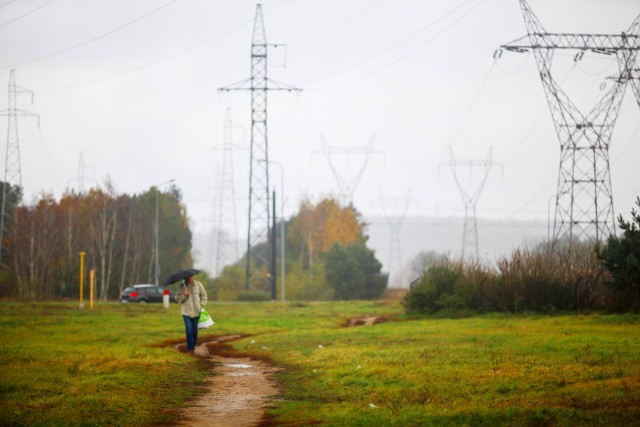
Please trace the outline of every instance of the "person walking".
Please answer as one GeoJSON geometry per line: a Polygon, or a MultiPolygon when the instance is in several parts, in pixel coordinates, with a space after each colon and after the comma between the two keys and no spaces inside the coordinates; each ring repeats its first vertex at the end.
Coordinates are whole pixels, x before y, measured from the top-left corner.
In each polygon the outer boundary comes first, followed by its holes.
{"type": "Polygon", "coordinates": [[[197,343],[198,329],[198,325],[201,309],[207,302],[207,294],[203,285],[198,281],[194,280],[194,275],[187,277],[176,293],[175,298],[176,302],[181,303],[181,311],[185,324],[187,347],[187,352],[194,352],[197,343]]]}

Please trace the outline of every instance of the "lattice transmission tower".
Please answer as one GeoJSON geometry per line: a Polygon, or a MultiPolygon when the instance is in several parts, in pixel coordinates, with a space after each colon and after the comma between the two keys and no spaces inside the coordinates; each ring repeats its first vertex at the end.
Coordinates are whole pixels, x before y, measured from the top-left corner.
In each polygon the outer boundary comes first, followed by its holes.
{"type": "Polygon", "coordinates": [[[361,179],[372,154],[380,152],[374,148],[374,136],[370,139],[369,143],[364,146],[330,146],[321,134],[322,147],[321,151],[328,163],[338,186],[338,196],[339,202],[345,205],[352,203],[354,194],[361,179]],[[349,161],[352,156],[361,156],[362,162],[353,167],[348,163],[346,168],[340,168],[336,165],[335,160],[336,155],[344,156],[349,161]],[[348,174],[343,170],[347,168],[350,173],[348,178],[344,177],[348,174]]]}
{"type": "Polygon", "coordinates": [[[640,107],[640,68],[637,68],[631,71],[633,72],[628,77],[631,83],[632,88],[636,98],[638,104],[640,107]]]}
{"type": "Polygon", "coordinates": [[[479,260],[479,249],[477,225],[476,208],[479,198],[492,168],[496,164],[492,159],[492,148],[489,149],[487,160],[461,160],[454,157],[453,149],[450,146],[450,157],[448,165],[453,174],[457,186],[464,203],[464,218],[463,233],[462,254],[460,258],[474,262],[479,260]],[[473,175],[473,171],[478,169],[483,172],[482,178],[479,182],[474,180],[462,180],[460,168],[467,170],[470,176],[473,175]]]}
{"type": "Polygon", "coordinates": [[[501,49],[518,52],[533,51],[560,144],[560,159],[552,243],[556,244],[560,240],[572,241],[581,239],[603,241],[610,235],[615,235],[615,221],[610,173],[609,150],[613,129],[620,110],[627,83],[636,65],[636,59],[640,45],[640,14],[627,31],[620,34],[582,34],[550,33],[546,31],[525,0],[519,0],[527,30],[527,35],[502,46],[501,49]],[[555,50],[577,50],[581,56],[585,52],[590,51],[598,54],[615,55],[621,77],[614,79],[614,83],[588,114],[581,113],[552,76],[552,64],[555,50]]]}
{"type": "Polygon", "coordinates": [[[83,152],[81,152],[79,156],[78,167],[78,175],[76,179],[77,183],[78,194],[81,195],[85,193],[86,191],[85,185],[87,181],[97,182],[96,180],[91,178],[87,178],[86,173],[86,169],[91,169],[95,174],[95,169],[93,165],[86,163],[83,152]]]}
{"type": "Polygon", "coordinates": [[[251,132],[250,155],[249,197],[246,266],[246,289],[250,289],[252,274],[256,267],[262,265],[270,265],[270,258],[276,255],[270,253],[268,242],[271,214],[270,209],[269,180],[269,163],[267,121],[267,93],[274,90],[297,91],[302,90],[275,81],[268,78],[268,51],[270,47],[283,46],[276,44],[267,44],[261,4],[256,7],[251,48],[251,74],[250,78],[220,89],[220,91],[232,91],[241,90],[251,92],[251,132]],[[257,244],[261,245],[261,250],[254,250],[257,244]],[[253,263],[251,258],[256,258],[253,263]]]}
{"type": "Polygon", "coordinates": [[[223,267],[232,263],[239,258],[237,217],[236,214],[235,191],[234,173],[233,154],[235,146],[233,140],[233,130],[234,126],[231,117],[230,109],[227,109],[225,114],[224,131],[224,138],[222,152],[222,163],[220,169],[219,185],[217,203],[217,222],[216,249],[216,276],[219,276],[223,267]]]}
{"type": "Polygon", "coordinates": [[[31,96],[31,103],[33,103],[34,94],[31,90],[17,86],[15,78],[15,69],[11,69],[10,74],[8,88],[8,109],[0,112],[0,115],[8,116],[8,123],[6,149],[4,178],[0,211],[0,262],[1,264],[4,248],[4,238],[10,233],[10,219],[9,215],[13,210],[14,204],[20,200],[10,200],[8,189],[9,185],[17,187],[22,191],[22,181],[19,140],[18,123],[18,117],[24,116],[39,117],[37,114],[24,110],[18,108],[18,95],[23,94],[27,94],[31,96]]]}
{"type": "Polygon", "coordinates": [[[389,198],[381,197],[380,202],[390,231],[389,252],[389,279],[391,283],[392,275],[395,282],[402,287],[404,286],[404,277],[402,277],[402,257],[400,233],[407,211],[411,203],[411,198],[408,196],[403,198],[389,198]]]}

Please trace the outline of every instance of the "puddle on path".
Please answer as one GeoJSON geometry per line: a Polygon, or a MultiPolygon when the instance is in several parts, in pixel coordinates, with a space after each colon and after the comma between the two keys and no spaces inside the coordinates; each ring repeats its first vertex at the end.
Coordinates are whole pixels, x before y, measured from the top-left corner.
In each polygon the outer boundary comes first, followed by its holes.
{"type": "MultiPolygon", "coordinates": [[[[240,336],[228,336],[209,339],[196,347],[195,356],[207,358],[212,364],[212,375],[207,379],[206,392],[196,397],[190,406],[186,408],[179,416],[180,422],[176,425],[185,426],[238,427],[256,426],[261,422],[265,409],[272,398],[281,393],[275,382],[271,377],[279,369],[259,360],[254,360],[247,357],[237,357],[229,356],[229,349],[221,346],[222,343],[240,338],[240,336]]],[[[180,350],[184,350],[184,343],[175,347],[180,350]]]]}

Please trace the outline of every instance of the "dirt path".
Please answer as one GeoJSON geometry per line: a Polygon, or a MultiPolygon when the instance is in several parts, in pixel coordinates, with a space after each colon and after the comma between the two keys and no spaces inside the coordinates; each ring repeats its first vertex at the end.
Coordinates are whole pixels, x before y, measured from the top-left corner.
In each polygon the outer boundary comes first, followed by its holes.
{"type": "Polygon", "coordinates": [[[349,319],[344,325],[344,327],[367,326],[369,326],[389,321],[390,316],[368,316],[370,317],[355,318],[349,319]]]}
{"type": "MultiPolygon", "coordinates": [[[[207,359],[211,364],[212,375],[207,379],[207,392],[202,394],[193,402],[193,406],[185,409],[178,418],[182,420],[178,425],[187,426],[237,427],[258,425],[263,418],[265,409],[271,399],[280,393],[279,388],[270,375],[279,370],[265,362],[245,357],[234,357],[226,342],[242,338],[239,336],[212,337],[196,347],[195,355],[207,359]]],[[[184,344],[175,347],[179,350],[184,351],[184,344]]]]}
{"type": "MultiPolygon", "coordinates": [[[[239,335],[226,336],[206,338],[196,347],[195,356],[202,358],[209,364],[212,375],[207,379],[206,392],[200,394],[190,407],[183,410],[178,416],[180,426],[217,427],[249,427],[259,425],[264,419],[265,409],[273,398],[282,392],[272,377],[273,373],[278,372],[279,368],[273,366],[264,361],[238,356],[227,342],[243,338],[239,335]]],[[[390,316],[373,316],[360,318],[350,319],[342,327],[367,326],[388,321],[390,316]]],[[[185,344],[179,344],[174,347],[180,351],[185,351],[185,344]]]]}

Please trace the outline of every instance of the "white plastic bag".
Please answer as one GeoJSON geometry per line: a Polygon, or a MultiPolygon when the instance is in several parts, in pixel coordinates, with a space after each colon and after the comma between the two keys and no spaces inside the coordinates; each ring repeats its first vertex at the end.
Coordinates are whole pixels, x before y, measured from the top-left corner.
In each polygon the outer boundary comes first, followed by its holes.
{"type": "Polygon", "coordinates": [[[210,316],[205,310],[204,308],[201,308],[201,311],[198,324],[198,328],[207,328],[211,326],[215,323],[210,316]]]}

